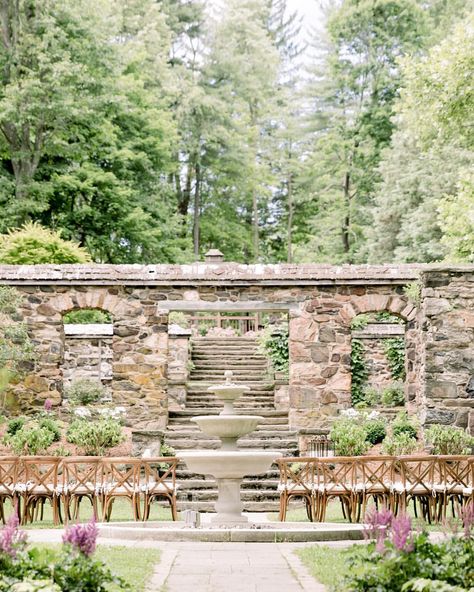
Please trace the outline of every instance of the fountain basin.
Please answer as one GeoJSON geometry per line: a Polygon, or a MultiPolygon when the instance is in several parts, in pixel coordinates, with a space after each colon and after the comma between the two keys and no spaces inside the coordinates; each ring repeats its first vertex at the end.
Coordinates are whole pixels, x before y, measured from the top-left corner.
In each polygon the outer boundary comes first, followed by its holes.
{"type": "Polygon", "coordinates": [[[253,450],[246,451],[238,450],[233,451],[219,450],[210,450],[208,451],[180,451],[176,453],[186,464],[190,471],[201,474],[214,476],[217,479],[241,479],[247,475],[256,475],[264,473],[268,470],[275,459],[282,456],[282,452],[253,450]]]}
{"type": "Polygon", "coordinates": [[[236,439],[255,430],[258,424],[263,418],[259,416],[253,416],[247,415],[243,416],[231,415],[219,416],[197,416],[192,418],[193,422],[197,423],[201,430],[207,434],[225,439],[236,439]]]}

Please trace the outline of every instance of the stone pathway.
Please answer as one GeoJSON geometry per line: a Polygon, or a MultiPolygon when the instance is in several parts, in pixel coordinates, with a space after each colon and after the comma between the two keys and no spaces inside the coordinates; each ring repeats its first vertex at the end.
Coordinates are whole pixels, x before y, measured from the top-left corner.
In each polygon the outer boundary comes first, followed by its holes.
{"type": "MultiPolygon", "coordinates": [[[[288,592],[325,592],[325,587],[315,581],[294,552],[297,548],[307,545],[307,543],[221,543],[126,541],[100,538],[99,543],[103,545],[114,545],[157,548],[161,550],[161,559],[147,588],[147,592],[271,592],[281,590],[288,592]]],[[[62,530],[28,530],[29,542],[61,542],[62,530]]]]}
{"type": "Polygon", "coordinates": [[[168,548],[148,588],[150,592],[157,592],[163,589],[168,592],[274,592],[279,589],[288,592],[323,592],[325,588],[315,582],[294,553],[295,546],[282,544],[240,543],[175,543],[168,548]]]}

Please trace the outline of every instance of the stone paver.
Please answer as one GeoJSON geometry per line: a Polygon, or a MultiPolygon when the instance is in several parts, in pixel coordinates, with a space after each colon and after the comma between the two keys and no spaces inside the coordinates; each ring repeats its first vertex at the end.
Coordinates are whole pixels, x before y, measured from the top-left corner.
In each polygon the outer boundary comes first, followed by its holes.
{"type": "MultiPolygon", "coordinates": [[[[247,592],[274,592],[279,589],[288,592],[325,592],[325,587],[315,581],[294,552],[298,548],[304,547],[308,543],[218,543],[145,541],[132,541],[100,538],[99,543],[103,545],[115,545],[142,548],[158,548],[161,552],[161,561],[156,567],[146,592],[247,592]]],[[[28,536],[30,543],[41,542],[60,543],[62,536],[62,530],[28,530],[28,536]]],[[[341,546],[345,543],[323,543],[332,546],[341,546]]]]}

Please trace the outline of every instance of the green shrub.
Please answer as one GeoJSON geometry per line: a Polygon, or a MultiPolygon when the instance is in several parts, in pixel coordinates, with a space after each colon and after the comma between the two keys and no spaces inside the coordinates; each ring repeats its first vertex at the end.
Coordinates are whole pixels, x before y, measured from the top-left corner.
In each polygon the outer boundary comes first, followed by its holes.
{"type": "Polygon", "coordinates": [[[367,405],[371,407],[379,405],[381,401],[381,394],[380,389],[373,387],[366,387],[363,392],[363,400],[367,405]]]}
{"type": "Polygon", "coordinates": [[[474,443],[474,438],[468,434],[461,428],[450,426],[434,425],[425,430],[425,440],[433,445],[433,454],[440,455],[448,455],[471,454],[474,443]]]}
{"type": "Polygon", "coordinates": [[[61,429],[57,421],[53,419],[48,417],[41,418],[38,423],[39,428],[48,429],[53,435],[53,442],[58,442],[61,438],[61,429]]]}
{"type": "Polygon", "coordinates": [[[63,320],[64,324],[92,324],[97,323],[101,324],[106,323],[111,323],[112,321],[111,315],[107,312],[102,310],[94,309],[77,309],[79,310],[74,310],[64,315],[63,320]]]}
{"type": "Polygon", "coordinates": [[[367,441],[374,445],[382,442],[386,436],[386,421],[382,418],[378,418],[380,419],[368,420],[364,425],[366,432],[366,437],[367,441]]]}
{"type": "Polygon", "coordinates": [[[402,411],[397,414],[391,425],[391,431],[394,436],[397,436],[403,433],[407,434],[411,437],[416,439],[418,430],[417,425],[414,420],[410,419],[406,411],[402,411]]]}
{"type": "Polygon", "coordinates": [[[169,325],[175,324],[184,329],[188,329],[190,325],[190,321],[189,316],[182,312],[173,311],[169,313],[168,320],[169,325]]]}
{"type": "Polygon", "coordinates": [[[7,435],[4,439],[5,444],[11,447],[14,453],[18,455],[31,455],[44,454],[48,448],[53,442],[55,437],[54,433],[49,429],[44,427],[40,427],[36,424],[26,424],[13,435],[7,435]]]}
{"type": "Polygon", "coordinates": [[[24,417],[15,417],[17,418],[13,418],[8,421],[6,433],[9,435],[13,436],[14,435],[24,426],[26,422],[26,418],[24,417]]]}
{"type": "Polygon", "coordinates": [[[426,533],[416,534],[412,532],[408,549],[397,550],[393,534],[385,542],[382,551],[378,550],[374,542],[364,545],[356,545],[344,553],[350,567],[348,574],[336,588],[338,592],[467,592],[472,591],[473,575],[474,537],[454,537],[438,541],[430,541],[426,533]],[[420,579],[432,583],[429,587],[421,587],[420,579]]]}
{"type": "Polygon", "coordinates": [[[365,425],[358,423],[351,419],[344,418],[335,421],[330,432],[330,439],[333,444],[335,454],[338,456],[359,456],[365,454],[370,447],[370,444],[367,440],[367,433],[365,425]]]}
{"type": "Polygon", "coordinates": [[[7,264],[63,264],[86,263],[92,261],[89,253],[74,242],[62,239],[59,233],[43,227],[36,223],[27,223],[22,227],[0,236],[0,263],[7,264]]]}
{"type": "Polygon", "coordinates": [[[408,433],[402,432],[401,434],[388,436],[384,439],[382,449],[385,454],[393,456],[404,455],[413,453],[417,447],[417,440],[409,435],[408,433]]]}
{"type": "Polygon", "coordinates": [[[276,328],[271,325],[264,330],[259,338],[260,347],[263,351],[270,359],[273,367],[275,371],[288,373],[289,369],[289,352],[288,339],[289,335],[288,326],[284,326],[276,328]]]}
{"type": "Polygon", "coordinates": [[[405,404],[405,400],[404,389],[403,384],[399,383],[394,383],[387,387],[382,391],[381,398],[381,404],[385,406],[391,407],[400,406],[405,404]]]}
{"type": "Polygon", "coordinates": [[[65,396],[72,405],[87,405],[97,402],[106,396],[107,392],[105,388],[100,381],[87,379],[78,379],[65,389],[65,396]]]}
{"type": "Polygon", "coordinates": [[[81,419],[76,419],[70,425],[67,431],[66,437],[68,442],[77,446],[83,450],[85,455],[102,456],[111,448],[121,443],[124,439],[122,427],[119,421],[108,419],[101,419],[93,421],[81,419]]]}

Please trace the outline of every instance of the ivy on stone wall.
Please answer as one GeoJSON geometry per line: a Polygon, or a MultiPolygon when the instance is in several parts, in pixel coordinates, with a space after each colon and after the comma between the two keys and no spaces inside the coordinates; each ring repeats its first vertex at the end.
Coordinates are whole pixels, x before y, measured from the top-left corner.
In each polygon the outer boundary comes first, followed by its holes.
{"type": "Polygon", "coordinates": [[[406,377],[405,362],[405,341],[403,337],[396,338],[386,339],[384,343],[384,349],[388,362],[392,376],[395,381],[404,381],[406,377]]]}
{"type": "Polygon", "coordinates": [[[351,354],[351,368],[352,380],[351,384],[352,404],[354,405],[363,401],[364,401],[364,392],[367,385],[368,377],[368,370],[366,364],[364,350],[364,346],[361,340],[356,339],[352,339],[351,354]]]}
{"type": "Polygon", "coordinates": [[[284,326],[276,328],[272,326],[268,326],[263,332],[259,339],[261,350],[270,358],[274,371],[288,373],[289,371],[289,344],[288,346],[289,333],[288,326],[284,326]]]}

